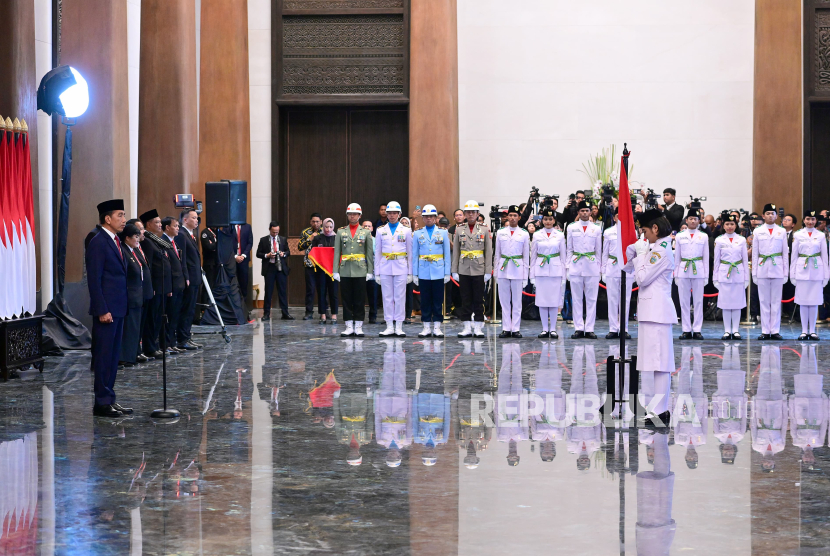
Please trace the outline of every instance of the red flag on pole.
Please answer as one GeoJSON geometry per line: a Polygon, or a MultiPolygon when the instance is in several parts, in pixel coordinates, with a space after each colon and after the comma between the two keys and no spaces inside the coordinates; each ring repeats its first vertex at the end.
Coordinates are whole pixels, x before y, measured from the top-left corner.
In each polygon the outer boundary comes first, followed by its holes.
{"type": "Polygon", "coordinates": [[[620,174],[620,180],[618,196],[618,216],[617,231],[624,264],[628,262],[626,254],[627,247],[637,242],[637,234],[634,219],[628,182],[627,169],[628,156],[631,154],[625,149],[622,156],[620,174]]]}

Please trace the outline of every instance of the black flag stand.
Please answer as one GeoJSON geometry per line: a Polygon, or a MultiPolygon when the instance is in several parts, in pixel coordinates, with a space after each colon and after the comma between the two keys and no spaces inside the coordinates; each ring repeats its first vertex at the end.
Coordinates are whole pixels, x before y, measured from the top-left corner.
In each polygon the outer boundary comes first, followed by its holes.
{"type": "MultiPolygon", "coordinates": [[[[161,341],[163,381],[163,409],[157,409],[152,412],[150,417],[158,420],[170,420],[168,421],[161,421],[171,424],[176,422],[180,416],[180,411],[167,407],[167,382],[166,364],[168,319],[166,298],[163,298],[161,341]]],[[[164,266],[162,263],[162,283],[164,283],[164,266]]],[[[176,249],[175,241],[172,248],[176,249]]]]}

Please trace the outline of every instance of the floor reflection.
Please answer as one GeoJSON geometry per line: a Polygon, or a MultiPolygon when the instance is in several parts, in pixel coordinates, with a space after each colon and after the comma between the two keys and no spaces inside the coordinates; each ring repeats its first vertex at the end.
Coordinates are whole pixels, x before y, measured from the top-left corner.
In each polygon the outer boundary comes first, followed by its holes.
{"type": "Polygon", "coordinates": [[[155,424],[147,415],[160,404],[161,365],[149,365],[120,373],[119,396],[136,407],[136,417],[117,421],[92,418],[88,404],[92,380],[87,353],[50,360],[45,371],[0,385],[0,554],[236,554],[313,553],[546,554],[553,552],[581,554],[778,553],[825,553],[830,547],[830,454],[827,447],[828,402],[821,344],[688,342],[675,344],[671,428],[661,434],[602,423],[600,409],[606,386],[606,358],[620,349],[607,341],[498,341],[492,333],[484,340],[339,338],[337,330],[300,322],[241,328],[227,347],[219,337],[206,336],[207,350],[171,358],[168,363],[170,401],[182,414],[177,423],[155,424]]]}

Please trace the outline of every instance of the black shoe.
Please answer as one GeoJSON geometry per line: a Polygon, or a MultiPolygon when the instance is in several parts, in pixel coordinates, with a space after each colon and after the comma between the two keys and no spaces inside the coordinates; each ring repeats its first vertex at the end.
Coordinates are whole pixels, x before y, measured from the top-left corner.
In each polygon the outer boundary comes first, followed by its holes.
{"type": "Polygon", "coordinates": [[[176,349],[180,350],[189,351],[194,351],[198,349],[194,346],[190,346],[190,345],[186,343],[184,344],[180,344],[176,346],[176,349]]]}
{"type": "Polygon", "coordinates": [[[139,354],[136,359],[137,363],[145,363],[151,360],[152,359],[143,354],[139,354]]]}
{"type": "Polygon", "coordinates": [[[611,340],[612,339],[619,339],[620,336],[618,332],[609,332],[605,337],[605,339],[611,340]]]}
{"type": "Polygon", "coordinates": [[[130,368],[135,366],[135,364],[130,362],[123,361],[119,361],[119,367],[130,368]]]}
{"type": "Polygon", "coordinates": [[[369,318],[368,323],[369,324],[377,324],[377,319],[375,318],[369,318]]]}
{"type": "Polygon", "coordinates": [[[125,366],[123,364],[119,364],[116,369],[120,371],[125,369],[125,366]]]}
{"type": "Polygon", "coordinates": [[[282,320],[295,320],[295,318],[289,314],[287,313],[283,313],[281,319],[282,320]]]}
{"type": "Polygon", "coordinates": [[[732,334],[727,332],[722,336],[721,340],[731,340],[732,338],[732,334]]]}
{"type": "Polygon", "coordinates": [[[628,339],[632,339],[631,335],[627,332],[625,332],[625,338],[628,339]]]}
{"type": "Polygon", "coordinates": [[[732,339],[735,340],[742,340],[742,337],[740,333],[737,332],[732,334],[732,339]]]}
{"type": "Polygon", "coordinates": [[[499,338],[508,338],[512,337],[512,332],[504,330],[499,334],[499,338]]]}
{"type": "Polygon", "coordinates": [[[578,330],[574,332],[571,337],[573,339],[580,339],[584,337],[585,335],[583,331],[580,331],[578,330]]]}
{"type": "Polygon", "coordinates": [[[762,341],[771,339],[769,334],[765,334],[761,333],[757,338],[757,340],[762,341]]]}
{"type": "Polygon", "coordinates": [[[185,345],[188,345],[196,349],[201,349],[205,346],[196,343],[191,340],[187,340],[189,341],[185,342],[185,345]]]}
{"type": "Polygon", "coordinates": [[[553,331],[552,330],[549,334],[549,337],[553,339],[559,339],[559,336],[557,332],[553,331]]]}
{"type": "Polygon", "coordinates": [[[133,413],[133,409],[131,408],[127,408],[120,405],[120,404],[116,402],[112,404],[111,403],[111,407],[116,410],[126,415],[134,414],[133,413]]]}
{"type": "Polygon", "coordinates": [[[550,332],[544,331],[540,333],[539,333],[537,337],[538,338],[549,338],[550,336],[550,332]]]}
{"type": "Polygon", "coordinates": [[[820,339],[817,333],[812,333],[809,335],[811,341],[820,341],[820,339]]]}
{"type": "Polygon", "coordinates": [[[312,320],[313,318],[313,313],[311,312],[306,312],[303,318],[303,320],[312,320]]]}
{"type": "Polygon", "coordinates": [[[327,324],[328,321],[324,318],[326,317],[321,316],[319,322],[322,326],[323,325],[327,324]]]}
{"type": "Polygon", "coordinates": [[[521,338],[523,337],[521,333],[519,331],[516,331],[512,332],[512,337],[515,338],[521,338]]]}
{"type": "Polygon", "coordinates": [[[645,427],[649,430],[662,434],[668,434],[670,431],[671,416],[669,411],[667,411],[655,416],[647,417],[645,423],[645,427]]]}
{"type": "Polygon", "coordinates": [[[412,320],[409,318],[408,318],[404,320],[404,324],[406,325],[410,325],[413,324],[412,320]]]}
{"type": "Polygon", "coordinates": [[[261,317],[261,321],[265,322],[270,320],[270,314],[265,314],[261,317]]]}
{"type": "Polygon", "coordinates": [[[703,334],[699,332],[695,332],[694,334],[693,332],[693,339],[696,340],[704,340],[703,334]]]}
{"type": "Polygon", "coordinates": [[[98,417],[115,418],[119,418],[125,415],[110,405],[95,405],[93,408],[93,415],[98,417]]]}
{"type": "Polygon", "coordinates": [[[806,333],[802,333],[797,339],[799,341],[807,341],[810,339],[810,335],[806,333]]]}
{"type": "Polygon", "coordinates": [[[678,339],[683,340],[687,340],[692,339],[692,333],[690,332],[686,332],[684,331],[679,337],[678,339]]]}
{"type": "Polygon", "coordinates": [[[782,341],[784,340],[783,336],[779,333],[776,333],[768,335],[768,339],[771,340],[778,341],[782,341]]]}
{"type": "Polygon", "coordinates": [[[180,351],[173,347],[171,347],[167,349],[167,353],[170,355],[177,355],[181,352],[180,351]]]}
{"type": "Polygon", "coordinates": [[[593,332],[585,332],[584,334],[584,338],[587,339],[597,339],[597,337],[595,333],[593,332]]]}
{"type": "Polygon", "coordinates": [[[159,359],[163,357],[163,352],[160,350],[156,350],[156,351],[146,355],[149,357],[151,357],[155,359],[159,359]]]}

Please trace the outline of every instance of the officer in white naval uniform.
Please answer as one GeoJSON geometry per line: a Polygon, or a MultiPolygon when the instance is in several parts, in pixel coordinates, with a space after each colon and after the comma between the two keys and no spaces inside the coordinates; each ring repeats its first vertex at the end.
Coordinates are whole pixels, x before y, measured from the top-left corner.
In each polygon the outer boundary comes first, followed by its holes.
{"type": "Polygon", "coordinates": [[[501,229],[497,232],[494,259],[494,274],[497,280],[500,301],[502,309],[502,331],[499,337],[504,338],[510,337],[521,338],[520,328],[521,324],[522,300],[522,289],[528,281],[529,271],[530,235],[523,229],[518,227],[518,220],[521,212],[517,205],[511,205],[508,209],[508,226],[501,229]]]}
{"type": "Polygon", "coordinates": [[[763,211],[764,223],[753,231],[752,255],[752,278],[757,284],[761,313],[762,334],[757,339],[762,340],[784,340],[780,334],[781,306],[783,286],[789,275],[789,250],[786,232],[784,228],[775,224],[778,215],[776,205],[766,204],[763,211]]]}
{"type": "MultiPolygon", "coordinates": [[[[624,264],[616,225],[605,230],[603,234],[604,241],[602,249],[602,260],[601,269],[603,281],[606,285],[608,305],[609,332],[605,339],[612,339],[619,338],[620,330],[620,293],[622,268],[624,264]]],[[[624,331],[627,339],[632,338],[628,332],[628,318],[630,307],[630,300],[634,281],[633,272],[626,271],[625,314],[624,331]]],[[[615,222],[618,215],[615,208],[615,222]]]]}
{"type": "Polygon", "coordinates": [[[596,307],[601,269],[602,235],[601,228],[590,222],[591,206],[587,201],[581,201],[578,205],[578,220],[567,227],[567,276],[570,282],[573,306],[573,320],[576,331],[571,337],[575,339],[581,338],[596,339],[594,328],[596,317],[596,307]],[[583,296],[587,310],[583,321],[583,296]]]}
{"type": "Polygon", "coordinates": [[[412,282],[412,237],[410,228],[400,225],[401,208],[399,203],[393,201],[388,203],[386,211],[388,223],[379,227],[376,231],[374,247],[375,275],[382,287],[384,316],[387,327],[379,336],[405,336],[403,325],[405,314],[406,285],[412,282]]]}
{"type": "Polygon", "coordinates": [[[691,209],[687,215],[686,222],[688,229],[677,234],[675,240],[675,257],[676,263],[674,275],[680,301],[681,313],[682,333],[679,339],[684,340],[688,339],[703,340],[702,332],[703,314],[703,299],[704,287],[709,283],[709,236],[698,229],[700,221],[700,212],[696,209],[691,209]],[[694,310],[694,323],[690,317],[690,296],[694,310]]]}

